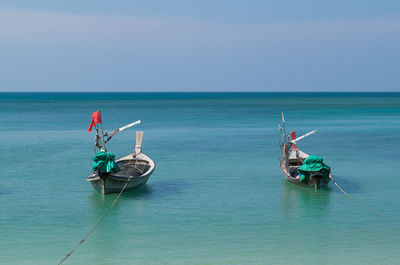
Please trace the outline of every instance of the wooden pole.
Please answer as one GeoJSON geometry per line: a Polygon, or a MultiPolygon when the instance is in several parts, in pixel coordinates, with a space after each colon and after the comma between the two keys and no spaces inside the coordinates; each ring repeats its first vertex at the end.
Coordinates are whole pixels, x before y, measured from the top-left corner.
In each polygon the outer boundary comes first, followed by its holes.
{"type": "Polygon", "coordinates": [[[100,149],[101,144],[101,140],[100,138],[98,129],[96,125],[95,124],[96,131],[95,142],[95,146],[96,146],[98,150],[97,151],[101,150],[100,149]]]}
{"type": "Polygon", "coordinates": [[[282,141],[282,145],[284,142],[284,136],[282,134],[282,129],[279,123],[278,127],[280,131],[282,141]]]}
{"type": "Polygon", "coordinates": [[[287,138],[286,134],[285,121],[284,117],[284,113],[282,111],[282,115],[283,129],[284,134],[285,138],[284,136],[285,141],[284,141],[286,144],[286,136],[287,138]]]}

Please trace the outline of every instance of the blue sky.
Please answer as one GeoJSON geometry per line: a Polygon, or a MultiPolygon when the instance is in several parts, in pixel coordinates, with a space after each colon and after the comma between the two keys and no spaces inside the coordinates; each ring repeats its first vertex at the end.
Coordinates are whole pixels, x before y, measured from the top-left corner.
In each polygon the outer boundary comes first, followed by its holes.
{"type": "Polygon", "coordinates": [[[195,1],[181,0],[159,1],[74,1],[6,1],[0,1],[0,91],[393,91],[400,92],[400,79],[398,75],[400,67],[400,1],[323,1],[271,1],[265,0],[245,1],[211,0],[195,1]]]}

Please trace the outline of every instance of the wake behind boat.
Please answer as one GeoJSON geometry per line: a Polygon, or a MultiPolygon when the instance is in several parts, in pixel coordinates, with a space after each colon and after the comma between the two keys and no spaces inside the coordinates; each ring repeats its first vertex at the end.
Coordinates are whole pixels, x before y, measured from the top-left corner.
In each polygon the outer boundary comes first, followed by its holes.
{"type": "Polygon", "coordinates": [[[280,167],[283,174],[287,180],[293,183],[304,186],[315,186],[315,188],[319,189],[321,185],[327,185],[332,177],[330,171],[330,167],[323,163],[323,158],[315,155],[308,155],[297,147],[297,142],[317,132],[316,129],[310,132],[297,138],[296,139],[296,134],[293,130],[290,134],[290,140],[286,133],[285,122],[283,112],[282,115],[282,128],[280,124],[279,127],[281,134],[281,141],[280,145],[282,153],[282,157],[280,161],[280,167]]]}
{"type": "Polygon", "coordinates": [[[142,146],[143,132],[140,131],[136,132],[136,141],[135,150],[131,153],[119,158],[115,160],[115,156],[111,153],[107,152],[105,145],[116,133],[127,129],[142,122],[140,120],[113,131],[109,135],[101,129],[101,136],[97,124],[101,124],[100,111],[93,113],[91,126],[89,130],[94,126],[96,130],[95,142],[94,147],[97,152],[93,158],[94,162],[92,168],[93,172],[87,176],[87,180],[91,183],[94,189],[104,194],[116,193],[132,190],[143,186],[148,180],[155,168],[155,162],[148,156],[142,152],[142,146]]]}

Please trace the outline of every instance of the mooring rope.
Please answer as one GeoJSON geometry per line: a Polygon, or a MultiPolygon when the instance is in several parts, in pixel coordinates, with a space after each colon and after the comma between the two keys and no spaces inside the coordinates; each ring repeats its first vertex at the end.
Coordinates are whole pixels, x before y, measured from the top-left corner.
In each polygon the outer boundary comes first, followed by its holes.
{"type": "Polygon", "coordinates": [[[353,200],[354,200],[354,198],[344,191],[335,181],[330,174],[329,177],[336,186],[349,198],[353,200]]]}
{"type": "Polygon", "coordinates": [[[333,176],[329,176],[329,177],[332,181],[347,197],[356,202],[368,210],[372,212],[381,217],[390,223],[395,224],[393,225],[399,226],[399,223],[398,223],[389,217],[377,211],[373,208],[367,204],[361,201],[357,200],[351,196],[340,187],[332,177],[333,176]]]}
{"type": "Polygon", "coordinates": [[[87,234],[86,236],[82,238],[74,248],[68,253],[66,255],[57,265],[59,265],[63,263],[68,257],[70,257],[73,252],[91,235],[100,224],[103,220],[109,213],[118,200],[125,189],[127,185],[133,176],[130,176],[122,189],[112,204],[106,212],[102,217],[95,225],[87,234]]]}

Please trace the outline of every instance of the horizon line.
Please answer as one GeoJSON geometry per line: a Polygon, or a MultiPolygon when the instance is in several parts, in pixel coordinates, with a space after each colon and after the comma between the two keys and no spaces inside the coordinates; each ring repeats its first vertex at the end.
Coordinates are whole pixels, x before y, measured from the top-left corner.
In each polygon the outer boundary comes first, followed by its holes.
{"type": "Polygon", "coordinates": [[[400,91],[0,91],[0,93],[400,93],[400,91]]]}

